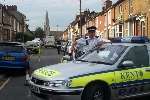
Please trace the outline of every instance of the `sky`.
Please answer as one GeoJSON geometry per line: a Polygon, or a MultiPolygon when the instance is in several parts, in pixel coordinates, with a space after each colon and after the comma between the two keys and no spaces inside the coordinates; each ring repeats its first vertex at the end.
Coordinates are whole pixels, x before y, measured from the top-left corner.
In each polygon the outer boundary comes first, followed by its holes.
{"type": "MultiPolygon", "coordinates": [[[[52,30],[57,30],[56,26],[58,25],[58,30],[63,30],[74,20],[76,15],[79,14],[79,0],[0,0],[1,5],[2,4],[9,5],[17,5],[19,11],[25,15],[26,15],[28,21],[25,23],[29,24],[29,26],[30,30],[34,30],[38,27],[42,27],[43,28],[45,20],[46,11],[48,11],[49,17],[50,26],[52,30]]],[[[89,9],[92,11],[94,10],[95,11],[100,12],[102,7],[103,3],[104,0],[82,0],[82,10],[89,9]]],[[[116,2],[118,0],[113,0],[113,2],[116,2]]]]}

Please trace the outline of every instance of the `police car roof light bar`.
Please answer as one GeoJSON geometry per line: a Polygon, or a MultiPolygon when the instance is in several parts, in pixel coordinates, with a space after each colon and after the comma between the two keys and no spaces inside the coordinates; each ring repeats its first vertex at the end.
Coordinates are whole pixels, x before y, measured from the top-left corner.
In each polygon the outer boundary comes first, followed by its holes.
{"type": "Polygon", "coordinates": [[[149,42],[149,38],[148,37],[138,36],[134,36],[130,37],[126,37],[122,38],[123,37],[112,38],[109,40],[113,43],[148,43],[149,42]]]}

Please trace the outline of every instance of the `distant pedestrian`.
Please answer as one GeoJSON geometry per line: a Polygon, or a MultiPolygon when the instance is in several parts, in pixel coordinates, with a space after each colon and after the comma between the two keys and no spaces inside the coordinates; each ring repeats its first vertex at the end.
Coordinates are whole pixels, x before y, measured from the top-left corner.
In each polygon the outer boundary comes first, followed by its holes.
{"type": "MultiPolygon", "coordinates": [[[[29,64],[26,69],[26,73],[25,71],[26,76],[24,85],[26,86],[30,85],[29,84],[31,73],[31,69],[30,64],[29,64]]],[[[29,58],[30,60],[30,57],[29,58]]]]}
{"type": "Polygon", "coordinates": [[[61,51],[61,41],[59,39],[57,42],[57,49],[59,55],[61,51]]]}
{"type": "Polygon", "coordinates": [[[38,52],[38,60],[40,63],[41,57],[41,45],[39,45],[38,52]]]}

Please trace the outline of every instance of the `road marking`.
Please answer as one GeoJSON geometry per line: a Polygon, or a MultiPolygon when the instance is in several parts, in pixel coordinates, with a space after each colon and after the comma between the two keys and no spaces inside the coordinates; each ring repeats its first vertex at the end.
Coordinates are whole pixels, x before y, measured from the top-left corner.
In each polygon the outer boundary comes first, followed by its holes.
{"type": "Polygon", "coordinates": [[[33,56],[33,55],[32,53],[30,56],[30,60],[33,56]]]}
{"type": "Polygon", "coordinates": [[[10,80],[10,76],[3,84],[0,88],[0,91],[3,89],[10,80]]]}

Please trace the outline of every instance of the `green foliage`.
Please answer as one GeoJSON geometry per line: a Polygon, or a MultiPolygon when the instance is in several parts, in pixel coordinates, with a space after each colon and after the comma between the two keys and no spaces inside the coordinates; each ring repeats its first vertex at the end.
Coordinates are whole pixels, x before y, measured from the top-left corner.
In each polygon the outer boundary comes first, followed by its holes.
{"type": "Polygon", "coordinates": [[[16,35],[16,41],[20,42],[24,42],[33,40],[34,38],[34,34],[31,34],[33,33],[26,31],[28,32],[18,32],[16,35]]]}
{"type": "Polygon", "coordinates": [[[36,38],[42,38],[40,39],[44,38],[44,32],[42,28],[41,27],[37,27],[34,33],[36,38]]]}
{"type": "Polygon", "coordinates": [[[41,27],[37,27],[34,33],[30,32],[31,31],[23,32],[18,32],[16,35],[16,41],[21,42],[31,41],[32,40],[36,37],[37,38],[41,38],[41,40],[44,36],[44,32],[42,28],[41,27]]]}

